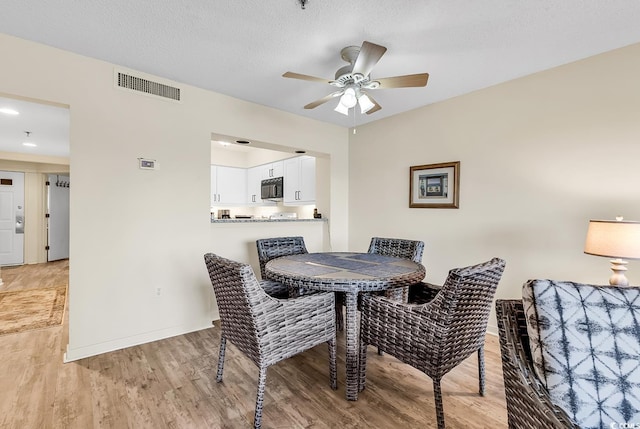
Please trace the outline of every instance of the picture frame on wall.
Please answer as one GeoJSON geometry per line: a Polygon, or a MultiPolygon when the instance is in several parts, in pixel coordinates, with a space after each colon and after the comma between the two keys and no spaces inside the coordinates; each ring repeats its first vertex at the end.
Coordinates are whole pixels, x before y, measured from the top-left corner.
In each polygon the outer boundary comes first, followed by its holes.
{"type": "Polygon", "coordinates": [[[409,208],[459,208],[459,203],[460,161],[441,163],[415,166],[410,166],[410,191],[409,208]]]}

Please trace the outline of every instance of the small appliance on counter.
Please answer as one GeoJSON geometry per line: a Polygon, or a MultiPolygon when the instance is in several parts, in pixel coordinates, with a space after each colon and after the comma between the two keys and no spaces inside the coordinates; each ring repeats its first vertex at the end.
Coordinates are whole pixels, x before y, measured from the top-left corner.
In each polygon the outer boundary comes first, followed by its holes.
{"type": "Polygon", "coordinates": [[[231,219],[230,210],[227,209],[225,210],[218,210],[218,219],[231,219]]]}
{"type": "Polygon", "coordinates": [[[235,219],[253,219],[254,216],[252,215],[235,215],[235,219]]]}
{"type": "Polygon", "coordinates": [[[269,219],[272,220],[288,220],[297,219],[297,213],[285,212],[281,212],[279,213],[274,213],[270,215],[269,219]]]}

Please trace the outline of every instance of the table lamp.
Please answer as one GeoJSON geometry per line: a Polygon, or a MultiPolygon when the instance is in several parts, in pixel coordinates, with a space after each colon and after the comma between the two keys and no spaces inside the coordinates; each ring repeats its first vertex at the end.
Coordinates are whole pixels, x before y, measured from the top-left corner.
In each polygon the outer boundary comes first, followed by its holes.
{"type": "Polygon", "coordinates": [[[613,258],[610,262],[613,273],[609,280],[609,285],[622,286],[628,286],[629,282],[625,275],[627,261],[624,259],[640,259],[640,222],[632,221],[626,221],[621,217],[617,217],[615,221],[603,220],[590,220],[585,244],[584,253],[597,256],[601,256],[613,258]]]}

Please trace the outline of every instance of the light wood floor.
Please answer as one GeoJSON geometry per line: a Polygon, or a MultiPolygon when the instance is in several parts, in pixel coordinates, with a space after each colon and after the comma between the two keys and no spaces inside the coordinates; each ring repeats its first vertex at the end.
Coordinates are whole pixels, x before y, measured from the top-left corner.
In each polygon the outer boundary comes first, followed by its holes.
{"type": "MultiPolygon", "coordinates": [[[[0,428],[62,428],[66,429],[109,428],[247,428],[252,426],[258,370],[232,346],[228,345],[223,384],[215,382],[219,335],[218,327],[63,364],[63,349],[66,345],[65,326],[0,336],[0,428]]],[[[263,428],[435,428],[435,417],[432,384],[428,377],[388,355],[380,356],[370,347],[368,359],[367,386],[357,402],[346,401],[344,387],[344,337],[340,332],[338,340],[338,391],[329,388],[327,348],[323,345],[271,367],[268,371],[263,420],[263,428]]],[[[475,355],[444,377],[442,384],[447,428],[507,428],[507,422],[498,339],[489,335],[486,343],[487,387],[485,397],[478,396],[477,367],[475,355]]],[[[67,274],[67,265],[63,262],[2,269],[4,284],[0,291],[39,287],[67,274]]]]}

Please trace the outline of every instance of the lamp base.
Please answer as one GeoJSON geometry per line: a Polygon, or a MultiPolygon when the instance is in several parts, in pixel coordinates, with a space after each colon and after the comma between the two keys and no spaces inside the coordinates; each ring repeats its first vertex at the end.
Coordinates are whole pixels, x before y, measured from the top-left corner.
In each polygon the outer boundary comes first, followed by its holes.
{"type": "Polygon", "coordinates": [[[609,284],[613,286],[628,286],[629,284],[628,280],[623,272],[627,271],[627,267],[625,266],[628,262],[624,260],[618,258],[616,259],[610,260],[611,265],[611,269],[613,272],[609,280],[609,284]]]}

